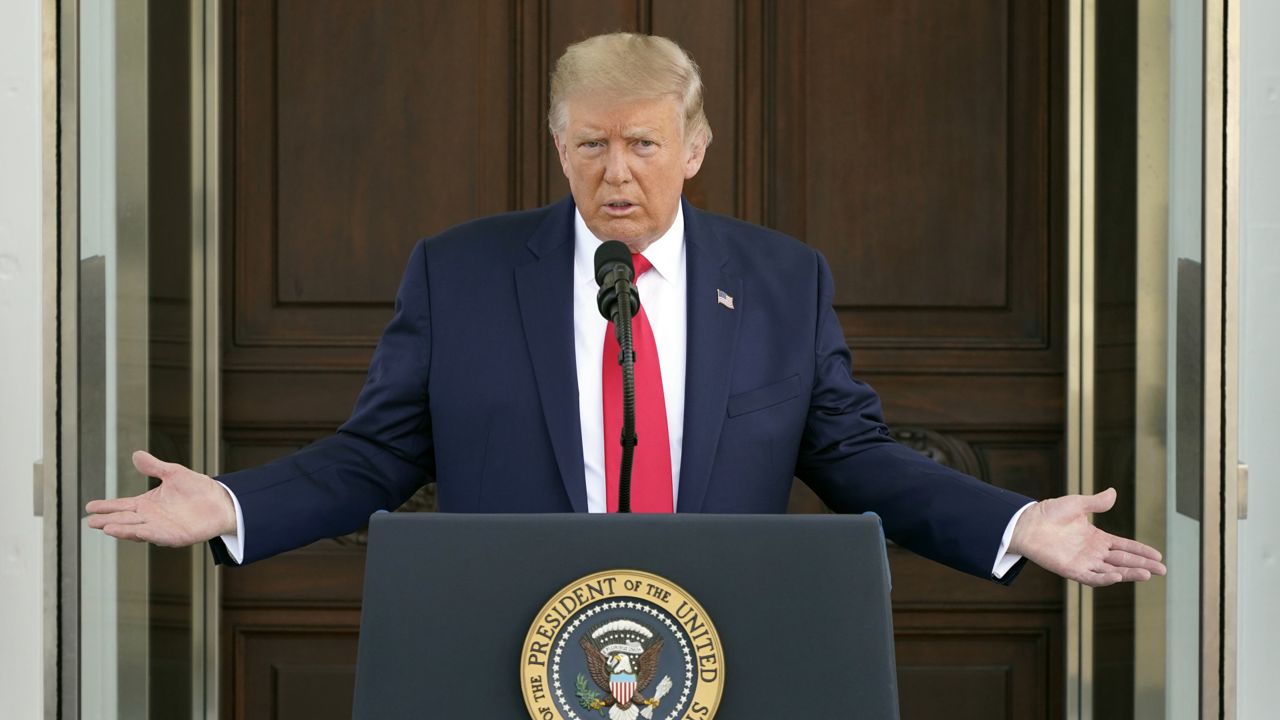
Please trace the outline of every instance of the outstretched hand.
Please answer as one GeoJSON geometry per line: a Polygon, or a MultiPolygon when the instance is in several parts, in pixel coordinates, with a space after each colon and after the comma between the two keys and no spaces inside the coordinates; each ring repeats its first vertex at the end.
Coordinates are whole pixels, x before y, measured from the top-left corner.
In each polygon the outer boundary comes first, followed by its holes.
{"type": "Polygon", "coordinates": [[[1110,534],[1089,523],[1089,514],[1108,511],[1115,504],[1116,490],[1108,489],[1091,496],[1073,495],[1041,501],[1030,507],[1018,518],[1009,547],[1010,552],[1022,555],[1038,565],[1059,575],[1090,586],[1105,586],[1124,581],[1147,581],[1154,575],[1165,575],[1167,571],[1159,551],[1142,543],[1110,534]]]}
{"type": "Polygon", "coordinates": [[[86,506],[89,527],[102,530],[109,536],[170,547],[188,546],[236,531],[236,515],[231,497],[221,485],[210,477],[178,464],[161,461],[145,451],[136,451],[131,458],[139,473],[161,480],[159,486],[138,496],[90,501],[86,506]]]}

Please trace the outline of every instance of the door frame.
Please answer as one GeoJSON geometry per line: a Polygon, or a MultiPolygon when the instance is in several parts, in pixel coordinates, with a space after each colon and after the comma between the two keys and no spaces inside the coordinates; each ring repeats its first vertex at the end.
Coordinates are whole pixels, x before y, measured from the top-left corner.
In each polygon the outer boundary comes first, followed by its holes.
{"type": "MultiPolygon", "coordinates": [[[[1239,498],[1237,403],[1239,140],[1239,0],[1203,0],[1202,260],[1203,264],[1203,483],[1200,561],[1200,718],[1235,718],[1237,525],[1239,498]]],[[[1068,275],[1067,492],[1087,495],[1097,491],[1094,476],[1095,371],[1093,351],[1095,339],[1095,118],[1097,0],[1070,0],[1068,10],[1068,275]]],[[[1165,318],[1169,309],[1166,280],[1147,282],[1153,274],[1164,275],[1168,249],[1169,1],[1138,2],[1139,32],[1138,153],[1138,336],[1137,387],[1167,391],[1165,318]]],[[[1066,583],[1066,718],[1093,717],[1093,591],[1087,587],[1066,583]]],[[[1162,583],[1138,586],[1135,610],[1145,616],[1135,632],[1135,688],[1165,689],[1166,587],[1162,583]]],[[[1137,538],[1159,547],[1165,545],[1166,446],[1138,441],[1137,538]]],[[[1151,400],[1138,392],[1138,435],[1165,434],[1165,408],[1145,406],[1151,400]]]]}

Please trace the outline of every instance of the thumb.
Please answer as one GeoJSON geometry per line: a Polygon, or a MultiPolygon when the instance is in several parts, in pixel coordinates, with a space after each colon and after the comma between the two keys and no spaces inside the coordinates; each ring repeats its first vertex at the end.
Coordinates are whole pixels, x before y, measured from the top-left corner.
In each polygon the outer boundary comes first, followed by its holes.
{"type": "Polygon", "coordinates": [[[145,476],[164,479],[171,473],[171,464],[164,462],[147,452],[142,450],[138,450],[133,453],[132,458],[133,463],[138,472],[145,476]]]}
{"type": "Polygon", "coordinates": [[[1109,510],[1114,506],[1117,495],[1115,488],[1107,488],[1107,489],[1086,498],[1086,510],[1091,513],[1101,513],[1109,510]]]}

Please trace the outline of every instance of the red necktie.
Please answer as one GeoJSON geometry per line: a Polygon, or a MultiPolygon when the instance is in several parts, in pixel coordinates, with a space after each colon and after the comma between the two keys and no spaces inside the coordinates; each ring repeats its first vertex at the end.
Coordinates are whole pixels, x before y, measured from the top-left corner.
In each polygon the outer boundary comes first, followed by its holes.
{"type": "MultiPolygon", "coordinates": [[[[631,494],[631,509],[635,512],[673,512],[672,470],[664,393],[656,344],[652,330],[643,306],[633,320],[633,341],[635,353],[636,423],[637,442],[633,459],[631,494]]],[[[617,512],[622,449],[620,441],[622,425],[622,371],[618,361],[620,350],[613,323],[609,323],[605,337],[603,352],[603,402],[607,507],[609,512],[617,512]]],[[[642,255],[632,254],[637,279],[652,267],[651,263],[642,255]]]]}

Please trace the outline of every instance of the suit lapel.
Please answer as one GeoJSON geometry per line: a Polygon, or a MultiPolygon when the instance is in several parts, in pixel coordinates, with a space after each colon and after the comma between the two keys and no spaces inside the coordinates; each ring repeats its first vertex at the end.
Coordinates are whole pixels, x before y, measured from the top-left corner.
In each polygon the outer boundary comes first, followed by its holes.
{"type": "Polygon", "coordinates": [[[738,309],[744,301],[740,279],[728,270],[728,247],[702,220],[701,213],[682,200],[684,207],[687,266],[687,310],[686,389],[684,433],[677,512],[697,512],[701,509],[711,475],[726,411],[740,310],[729,308],[717,301],[719,291],[727,293],[738,309]]]}
{"type": "Polygon", "coordinates": [[[535,259],[516,268],[516,285],[522,321],[546,423],[565,489],[575,512],[587,512],[587,506],[580,420],[579,416],[573,321],[573,251],[572,203],[566,199],[552,207],[547,218],[527,243],[535,259]]]}

